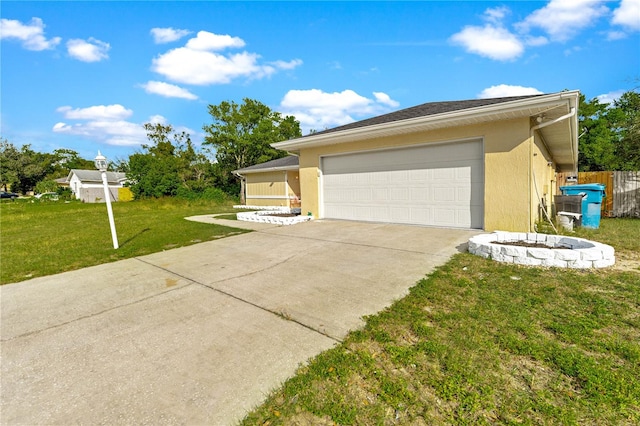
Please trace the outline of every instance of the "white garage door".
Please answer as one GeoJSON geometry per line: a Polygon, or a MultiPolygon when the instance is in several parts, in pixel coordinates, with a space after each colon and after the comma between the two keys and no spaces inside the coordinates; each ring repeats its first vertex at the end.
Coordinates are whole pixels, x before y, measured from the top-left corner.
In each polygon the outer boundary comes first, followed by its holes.
{"type": "Polygon", "coordinates": [[[483,144],[481,140],[378,151],[322,157],[322,216],[326,218],[464,228],[483,228],[484,196],[483,144]]]}

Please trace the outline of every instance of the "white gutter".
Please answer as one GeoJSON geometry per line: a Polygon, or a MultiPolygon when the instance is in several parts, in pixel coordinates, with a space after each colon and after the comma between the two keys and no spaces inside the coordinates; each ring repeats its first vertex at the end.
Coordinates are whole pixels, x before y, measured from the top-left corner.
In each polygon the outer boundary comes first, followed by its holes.
{"type": "Polygon", "coordinates": [[[241,173],[240,174],[240,170],[238,170],[232,171],[233,175],[240,176],[253,173],[258,173],[278,171],[294,171],[299,169],[299,166],[283,166],[281,167],[276,167],[264,168],[252,170],[246,170],[241,173]]]}
{"type": "Polygon", "coordinates": [[[531,128],[531,132],[548,126],[557,123],[573,116],[577,113],[575,107],[571,107],[569,113],[555,119],[545,122],[536,125],[531,128]]]}

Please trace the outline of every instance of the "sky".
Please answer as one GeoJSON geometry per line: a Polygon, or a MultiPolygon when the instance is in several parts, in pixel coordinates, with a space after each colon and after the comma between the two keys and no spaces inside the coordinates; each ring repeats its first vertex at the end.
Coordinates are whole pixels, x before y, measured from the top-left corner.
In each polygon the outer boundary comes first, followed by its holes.
{"type": "Polygon", "coordinates": [[[603,1],[585,0],[509,1],[311,2],[115,1],[103,2],[51,1],[39,2],[3,0],[0,6],[0,136],[19,147],[28,144],[37,152],[50,152],[60,148],[71,149],[90,160],[100,151],[110,159],[125,159],[148,143],[143,124],[161,123],[189,133],[196,147],[204,140],[203,126],[213,122],[207,106],[229,101],[241,104],[246,97],[259,101],[284,115],[295,115],[304,133],[322,130],[428,102],[547,93],[578,89],[589,99],[611,102],[625,92],[640,87],[640,0],[603,1]]]}

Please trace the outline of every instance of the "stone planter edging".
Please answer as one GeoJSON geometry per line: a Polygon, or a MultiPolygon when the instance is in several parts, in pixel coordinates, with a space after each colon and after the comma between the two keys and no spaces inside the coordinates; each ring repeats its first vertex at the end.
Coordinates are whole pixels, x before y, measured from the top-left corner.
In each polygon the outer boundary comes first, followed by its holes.
{"type": "MultiPolygon", "coordinates": [[[[269,215],[287,213],[300,214],[300,208],[295,208],[291,209],[287,208],[276,209],[248,212],[244,212],[236,214],[238,220],[244,221],[273,224],[282,225],[292,225],[312,220],[314,216],[301,216],[301,215],[290,217],[269,216],[269,215]]],[[[247,208],[245,205],[243,208],[247,208]]]]}
{"type": "Polygon", "coordinates": [[[533,233],[518,233],[498,231],[493,233],[477,235],[469,239],[469,252],[476,255],[505,263],[511,263],[523,265],[582,269],[607,267],[615,264],[615,250],[611,246],[581,238],[533,233]],[[521,247],[513,245],[495,244],[495,242],[523,242],[544,244],[550,248],[521,247]],[[559,246],[568,248],[553,248],[559,246]]]}

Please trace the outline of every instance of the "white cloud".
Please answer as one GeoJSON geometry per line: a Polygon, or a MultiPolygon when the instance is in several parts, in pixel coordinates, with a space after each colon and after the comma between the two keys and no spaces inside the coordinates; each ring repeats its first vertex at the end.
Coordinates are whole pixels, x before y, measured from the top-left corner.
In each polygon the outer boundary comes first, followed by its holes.
{"type": "Polygon", "coordinates": [[[134,123],[122,120],[96,120],[83,123],[68,124],[63,122],[55,124],[52,130],[57,133],[86,137],[98,141],[117,146],[134,146],[143,144],[147,142],[146,133],[141,124],[134,123]]]}
{"type": "Polygon", "coordinates": [[[227,35],[220,35],[205,31],[199,31],[196,37],[189,40],[186,45],[186,48],[194,50],[198,50],[209,51],[214,50],[216,51],[228,48],[240,48],[245,46],[245,42],[240,38],[227,35]]]}
{"type": "Polygon", "coordinates": [[[287,70],[293,69],[303,64],[303,61],[299,59],[295,59],[288,62],[280,60],[272,62],[270,63],[278,69],[287,70]]]}
{"type": "Polygon", "coordinates": [[[133,113],[133,111],[119,104],[115,104],[111,105],[101,105],[84,108],[78,108],[74,109],[69,106],[58,107],[56,111],[63,114],[64,118],[68,119],[83,120],[118,120],[130,117],[133,113]]]}
{"type": "Polygon", "coordinates": [[[476,96],[480,99],[494,98],[516,96],[521,96],[542,94],[544,93],[533,87],[528,87],[513,85],[500,84],[486,88],[476,96]]]}
{"type": "Polygon", "coordinates": [[[392,100],[386,93],[380,92],[373,92],[373,94],[378,102],[389,106],[394,108],[399,106],[399,102],[392,100]]]}
{"type": "Polygon", "coordinates": [[[610,41],[618,40],[623,39],[627,37],[627,33],[626,33],[622,31],[609,31],[607,34],[607,40],[610,41]]]}
{"type": "Polygon", "coordinates": [[[346,90],[339,92],[328,93],[318,89],[308,90],[291,90],[287,92],[281,102],[279,110],[285,114],[292,115],[300,121],[303,132],[307,133],[312,129],[319,131],[345,124],[374,115],[389,112],[389,106],[395,107],[400,105],[386,94],[381,92],[375,92],[373,99],[362,96],[351,90],[346,90]]]}
{"type": "Polygon", "coordinates": [[[475,26],[465,26],[462,31],[453,35],[450,39],[455,43],[461,45],[469,52],[477,54],[491,59],[503,61],[516,59],[523,53],[524,49],[523,43],[513,34],[503,27],[487,24],[483,27],[475,26]]]}
{"type": "Polygon", "coordinates": [[[152,70],[171,80],[182,83],[197,85],[222,84],[228,83],[235,78],[243,76],[248,77],[254,74],[261,74],[261,67],[257,65],[257,55],[245,52],[238,54],[230,55],[229,57],[211,52],[193,50],[186,48],[176,48],[158,57],[153,60],[152,70]]]}
{"type": "Polygon", "coordinates": [[[259,64],[259,54],[245,52],[226,55],[215,51],[231,48],[244,47],[244,41],[240,38],[200,31],[195,38],[190,39],[184,47],[173,49],[153,59],[152,64],[152,70],[170,80],[178,83],[198,85],[223,84],[230,83],[233,79],[241,77],[252,79],[257,79],[269,76],[282,69],[289,70],[301,65],[303,61],[296,59],[288,62],[284,61],[277,61],[265,64],[259,64]]]}
{"type": "Polygon", "coordinates": [[[154,115],[149,118],[148,122],[152,124],[160,124],[165,125],[168,123],[167,122],[166,118],[160,115],[154,115]]]}
{"type": "MultiPolygon", "coordinates": [[[[508,30],[502,21],[512,12],[505,6],[486,9],[482,17],[485,22],[484,26],[465,26],[462,30],[451,37],[451,41],[464,47],[467,51],[496,60],[504,61],[519,58],[527,47],[537,47],[545,45],[551,41],[556,42],[566,42],[586,28],[593,25],[597,20],[610,12],[608,8],[604,5],[607,0],[551,0],[543,7],[534,11],[523,20],[514,24],[515,31],[508,30]],[[531,33],[536,30],[542,30],[543,35],[531,33]]],[[[613,22],[624,25],[628,28],[640,28],[640,0],[622,0],[620,8],[615,11],[613,22]]],[[[609,40],[617,39],[622,37],[621,33],[610,31],[608,35],[609,40]]]]}
{"type": "Polygon", "coordinates": [[[546,37],[542,36],[526,36],[524,39],[524,43],[528,46],[540,46],[548,44],[549,40],[546,37]]]}
{"type": "MultiPolygon", "coordinates": [[[[52,128],[53,133],[57,133],[83,137],[93,141],[116,146],[139,146],[150,143],[143,125],[146,123],[159,124],[167,124],[167,119],[160,115],[153,115],[140,124],[125,120],[132,115],[133,111],[118,104],[113,105],[100,105],[84,108],[73,108],[69,106],[58,107],[57,112],[62,114],[65,119],[76,121],[72,123],[58,122],[52,128]]],[[[174,126],[175,132],[185,132],[193,135],[194,131],[186,127],[174,126]]]]}
{"type": "Polygon", "coordinates": [[[625,92],[624,90],[616,90],[618,91],[614,91],[604,94],[602,94],[596,97],[601,104],[610,104],[619,99],[625,92]]]}
{"type": "Polygon", "coordinates": [[[609,12],[608,8],[602,4],[603,0],[551,0],[546,6],[533,12],[522,21],[516,25],[523,33],[527,33],[533,28],[540,28],[548,34],[553,41],[567,41],[581,30],[590,26],[598,19],[609,12]]]}
{"type": "Polygon", "coordinates": [[[34,17],[28,24],[24,24],[17,20],[0,19],[0,39],[16,39],[21,41],[24,48],[28,50],[39,51],[55,48],[61,41],[61,37],[55,37],[47,40],[44,34],[44,28],[45,26],[40,18],[34,17]]]}
{"type": "Polygon", "coordinates": [[[500,24],[505,17],[510,13],[510,9],[505,6],[501,6],[494,8],[488,8],[484,13],[484,19],[489,22],[496,24],[500,24]]]}
{"type": "Polygon", "coordinates": [[[88,62],[97,62],[108,58],[108,52],[110,48],[109,44],[93,38],[89,38],[88,40],[74,39],[69,40],[66,45],[70,56],[81,61],[88,62]]]}
{"type": "Polygon", "coordinates": [[[612,23],[618,25],[625,27],[630,30],[635,31],[640,30],[640,0],[622,0],[618,9],[614,9],[612,23]]]}
{"type": "Polygon", "coordinates": [[[189,30],[179,29],[170,28],[152,28],[150,31],[153,37],[156,44],[162,44],[172,42],[178,40],[183,37],[191,33],[189,30]]]}
{"type": "Polygon", "coordinates": [[[176,85],[169,84],[164,82],[154,81],[150,81],[141,85],[147,93],[152,94],[157,94],[165,97],[174,98],[180,98],[184,99],[193,100],[198,99],[198,97],[192,93],[187,90],[176,85]]]}

